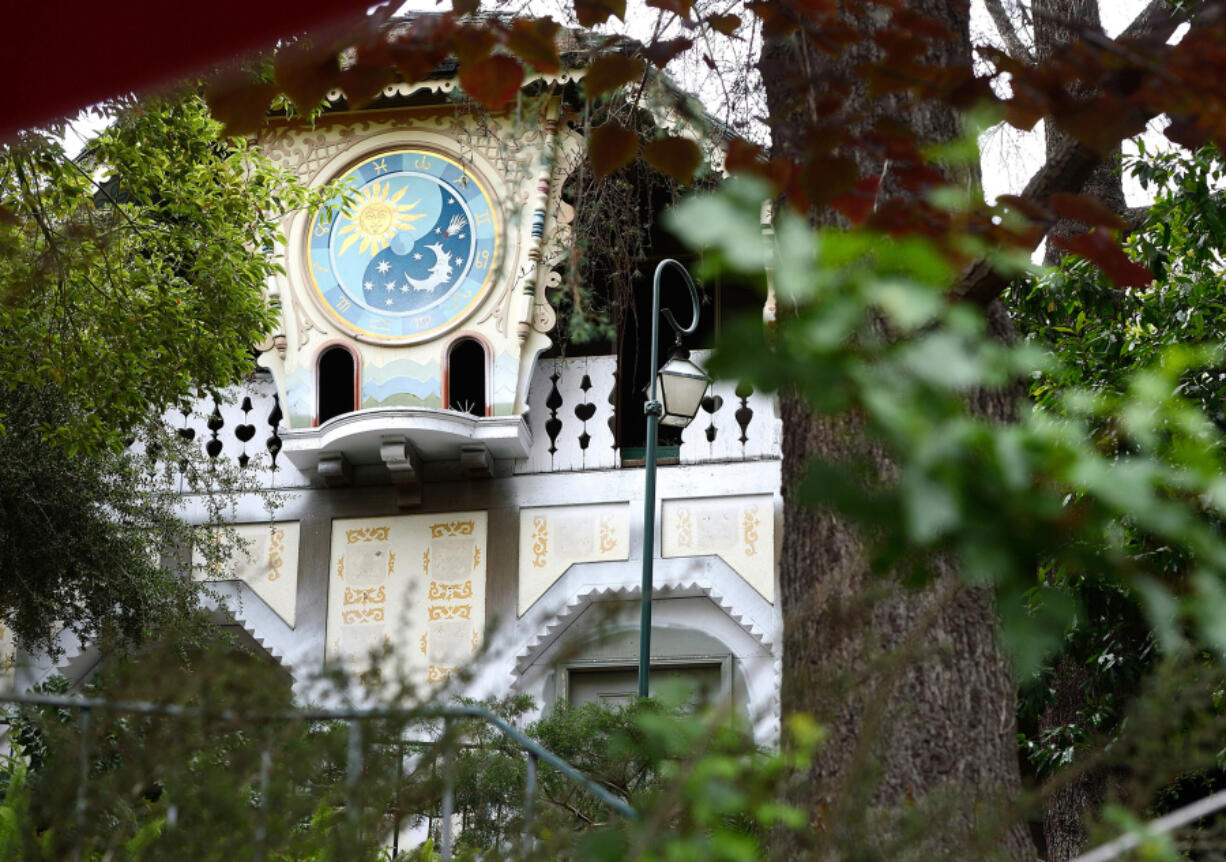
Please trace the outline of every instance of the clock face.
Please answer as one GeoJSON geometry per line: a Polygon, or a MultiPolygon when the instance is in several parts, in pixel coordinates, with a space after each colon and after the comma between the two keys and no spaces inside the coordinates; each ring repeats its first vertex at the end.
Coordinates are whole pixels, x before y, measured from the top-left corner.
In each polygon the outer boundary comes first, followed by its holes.
{"type": "Polygon", "coordinates": [[[307,254],[312,288],[321,306],[359,339],[378,342],[407,343],[430,339],[452,327],[473,311],[491,284],[498,251],[498,226],[495,205],[482,181],[446,156],[422,150],[402,149],[372,155],[348,170],[341,178],[352,194],[330,221],[322,209],[312,222],[307,254]]]}

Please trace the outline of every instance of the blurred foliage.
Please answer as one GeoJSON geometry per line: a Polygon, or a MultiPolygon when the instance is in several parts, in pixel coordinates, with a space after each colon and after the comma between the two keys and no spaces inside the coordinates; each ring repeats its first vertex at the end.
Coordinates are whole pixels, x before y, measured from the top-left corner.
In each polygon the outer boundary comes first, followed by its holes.
{"type": "MultiPolygon", "coordinates": [[[[770,261],[781,308],[788,308],[771,334],[750,320],[715,356],[715,372],[765,388],[797,390],[820,417],[857,417],[858,451],[885,451],[892,468],[881,472],[871,460],[814,461],[802,495],[860,526],[875,571],[903,573],[915,586],[929,581],[937,558],[950,553],[967,583],[989,587],[998,599],[1002,638],[1026,687],[1024,727],[1047,705],[1055,658],[1064,654],[1088,666],[1086,689],[1077,719],[1021,741],[1039,778],[1052,778],[1071,764],[1109,769],[1114,795],[1139,814],[1184,804],[1220,784],[1221,663],[1226,657],[1226,544],[1221,527],[1225,487],[1220,405],[1223,360],[1220,343],[1220,196],[1210,190],[1221,169],[1218,154],[1208,151],[1186,160],[1168,156],[1137,167],[1162,193],[1145,227],[1128,244],[1166,277],[1142,289],[1120,290],[1085,263],[1070,259],[1057,271],[1036,275],[1015,296],[1027,339],[1009,345],[993,337],[980,307],[950,301],[945,292],[955,273],[947,257],[926,241],[864,231],[815,230],[786,212],[776,220],[774,248],[765,250],[753,231],[762,190],[735,181],[718,195],[688,200],[678,208],[671,224],[716,262],[751,276],[770,261]],[[1012,423],[986,417],[974,407],[988,397],[1009,400],[1012,423]]],[[[1038,790],[1037,804],[1067,777],[1038,790]]]]}
{"type": "MultiPolygon", "coordinates": [[[[1064,414],[1063,394],[1074,387],[1124,395],[1134,374],[1174,349],[1209,351],[1214,360],[1186,370],[1170,385],[1219,432],[1226,428],[1222,396],[1226,373],[1217,357],[1226,320],[1221,288],[1222,253],[1226,248],[1226,204],[1219,189],[1224,174],[1221,154],[1212,146],[1195,152],[1148,153],[1140,143],[1138,154],[1123,165],[1156,199],[1127,240],[1129,254],[1154,272],[1155,280],[1146,287],[1120,290],[1084,261],[1068,256],[1055,268],[1014,284],[1006,298],[1026,339],[1049,350],[1060,362],[1030,380],[1030,395],[1040,411],[1064,414]]],[[[1020,723],[1023,752],[1039,778],[1049,779],[1064,770],[1105,769],[1118,797],[1127,795],[1133,808],[1159,814],[1213,793],[1224,785],[1221,754],[1202,745],[1176,755],[1147,744],[1141,757],[1130,740],[1141,723],[1133,713],[1148,708],[1142,695],[1147,677],[1156,675],[1189,681],[1166,692],[1166,707],[1174,714],[1190,704],[1210,735],[1222,731],[1220,651],[1199,653],[1197,646],[1215,647],[1195,634],[1183,656],[1159,650],[1145,615],[1145,597],[1126,578],[1091,576],[1050,565],[1040,567],[1040,582],[1074,595],[1081,611],[1068,627],[1058,654],[1022,686],[1020,723]],[[1059,722],[1040,730],[1036,719],[1059,698],[1065,701],[1059,722]]],[[[1199,562],[1182,546],[1139,531],[1125,518],[1119,526],[1125,560],[1141,560],[1166,589],[1183,593],[1199,562]]],[[[1130,451],[1110,420],[1090,427],[1097,446],[1106,454],[1130,451]]],[[[1207,498],[1185,495],[1209,528],[1221,533],[1220,514],[1207,498]]],[[[1143,725],[1161,739],[1188,739],[1188,724],[1176,729],[1149,721],[1143,725]]],[[[1221,444],[1211,435],[1203,443],[1214,450],[1221,444]]],[[[1119,815],[1107,818],[1117,828],[1119,815]]]]}
{"type": "MultiPolygon", "coordinates": [[[[7,790],[0,816],[0,859],[64,859],[80,845],[85,859],[157,859],[224,860],[258,853],[268,860],[371,860],[388,858],[396,825],[429,823],[434,839],[396,858],[436,860],[445,771],[451,769],[456,815],[462,824],[456,847],[457,859],[677,859],[748,860],[762,858],[771,828],[803,828],[805,817],[778,799],[783,785],[808,764],[822,733],[803,717],[789,722],[784,750],[769,752],[755,748],[746,730],[721,711],[696,712],[677,706],[687,698],[681,691],[622,707],[560,707],[525,727],[527,734],[642,812],[641,819],[627,823],[542,760],[539,766],[530,844],[524,841],[525,754],[490,725],[475,719],[438,720],[432,704],[345,721],[309,721],[293,708],[288,676],[275,663],[222,636],[205,645],[168,641],[140,656],[111,661],[89,687],[89,695],[130,703],[142,701],[203,708],[204,715],[161,716],[94,708],[84,723],[78,710],[25,706],[9,711],[16,751],[0,774],[7,790]]],[[[525,697],[480,704],[521,725],[535,705],[525,697]]],[[[343,675],[321,680],[328,698],[360,712],[343,675]]]]}
{"type": "MultiPolygon", "coordinates": [[[[539,769],[533,829],[538,838],[526,858],[751,860],[765,858],[771,828],[801,829],[807,822],[802,812],[781,801],[783,785],[807,765],[822,735],[806,718],[796,718],[788,728],[786,750],[769,752],[754,745],[748,729],[721,710],[695,713],[687,704],[689,692],[666,687],[659,697],[619,706],[555,704],[545,716],[525,727],[528,735],[642,812],[642,820],[628,823],[613,815],[586,791],[542,762],[539,769]]],[[[522,853],[523,799],[526,768],[524,754],[486,725],[474,723],[462,733],[467,746],[456,759],[456,804],[464,824],[458,843],[481,858],[506,859],[522,853]]],[[[497,704],[484,704],[507,717],[520,716],[532,708],[531,699],[522,696],[497,704]]]]}
{"type": "MultiPolygon", "coordinates": [[[[803,496],[861,525],[875,569],[902,571],[916,584],[927,582],[934,555],[952,551],[967,582],[991,587],[1000,601],[1003,640],[1024,676],[1055,648],[1078,609],[1071,596],[1057,588],[1034,589],[1040,564],[1120,583],[1142,595],[1145,617],[1168,652],[1186,647],[1190,633],[1226,657],[1226,637],[1215,621],[1226,608],[1220,574],[1226,570],[1226,545],[1213,520],[1226,506],[1220,431],[1184,393],[1180,381],[1222,363],[1217,345],[1170,344],[1124,374],[1117,389],[1069,386],[1059,393],[1060,411],[1032,409],[1015,382],[1058,369],[1059,359],[1033,342],[1003,343],[990,335],[982,309],[948,300],[944,292],[954,274],[951,262],[931,244],[918,238],[895,239],[864,230],[815,230],[788,212],[777,219],[772,265],[780,304],[795,310],[781,318],[772,341],[750,320],[715,360],[717,372],[767,389],[794,388],[819,415],[857,414],[863,418],[863,433],[886,451],[895,466],[890,476],[878,475],[866,461],[816,461],[810,465],[803,496]],[[1177,581],[1162,564],[1129,551],[1133,536],[1172,547],[1188,562],[1177,581]],[[1006,423],[977,414],[971,402],[989,395],[1011,399],[1016,422],[1006,423]],[[1113,445],[1104,446],[1099,430],[1109,428],[1113,445]]],[[[763,188],[734,180],[720,194],[689,199],[676,209],[671,226],[722,264],[748,275],[762,271],[767,253],[755,229],[763,188]]]]}

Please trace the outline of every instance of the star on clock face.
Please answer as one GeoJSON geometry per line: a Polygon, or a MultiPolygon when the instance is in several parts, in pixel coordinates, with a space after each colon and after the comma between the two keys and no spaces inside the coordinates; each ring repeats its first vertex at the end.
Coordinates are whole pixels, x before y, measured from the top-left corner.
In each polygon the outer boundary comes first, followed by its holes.
{"type": "Polygon", "coordinates": [[[389,270],[391,266],[390,262],[386,260],[382,260],[377,264],[376,268],[379,274],[386,274],[389,270]]]}
{"type": "Polygon", "coordinates": [[[372,281],[368,280],[364,282],[363,287],[365,291],[369,291],[373,290],[374,285],[372,281]]]}

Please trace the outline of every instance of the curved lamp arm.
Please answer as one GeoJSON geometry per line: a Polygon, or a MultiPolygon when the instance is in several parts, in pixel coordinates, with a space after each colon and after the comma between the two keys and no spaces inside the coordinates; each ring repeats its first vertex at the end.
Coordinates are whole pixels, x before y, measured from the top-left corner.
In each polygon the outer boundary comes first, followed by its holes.
{"type": "Polygon", "coordinates": [[[699,300],[697,288],[686,267],[676,260],[670,258],[660,262],[655,271],[653,281],[653,303],[658,310],[661,278],[665,269],[670,266],[679,271],[688,287],[691,296],[693,313],[690,325],[684,328],[678,325],[672,311],[666,308],[661,311],[670,325],[678,335],[686,335],[691,334],[696,330],[699,320],[699,300]]]}
{"type": "Polygon", "coordinates": [[[677,335],[678,343],[681,336],[691,334],[696,330],[699,322],[700,308],[697,288],[686,267],[676,260],[670,258],[661,261],[656,267],[653,280],[652,332],[650,373],[651,377],[648,400],[644,410],[650,413],[653,405],[657,402],[657,379],[659,343],[659,320],[661,313],[677,335]],[[660,289],[663,273],[670,266],[680,272],[689,290],[692,303],[692,319],[687,327],[680,326],[671,310],[666,308],[660,309],[660,289]]]}

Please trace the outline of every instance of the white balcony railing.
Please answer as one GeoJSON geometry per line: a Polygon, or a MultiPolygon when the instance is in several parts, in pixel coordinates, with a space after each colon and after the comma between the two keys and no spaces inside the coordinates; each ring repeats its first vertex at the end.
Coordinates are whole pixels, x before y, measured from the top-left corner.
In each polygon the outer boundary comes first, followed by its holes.
{"type": "MultiPolygon", "coordinates": [[[[612,469],[622,466],[622,452],[615,443],[615,414],[616,356],[539,360],[530,386],[527,419],[532,438],[527,457],[515,461],[516,474],[612,469]]],[[[283,452],[283,415],[271,377],[259,376],[245,384],[198,401],[190,412],[170,411],[164,420],[207,458],[235,462],[254,473],[255,484],[267,487],[299,487],[312,484],[313,477],[296,469],[283,452]]],[[[716,380],[695,421],[681,433],[680,462],[689,464],[778,458],[780,454],[778,421],[773,397],[716,380]]]]}
{"type": "MultiPolygon", "coordinates": [[[[516,464],[517,474],[616,468],[622,465],[622,453],[614,438],[617,357],[611,356],[539,360],[529,391],[529,422],[533,437],[529,456],[516,464]]],[[[737,384],[716,380],[695,420],[682,433],[679,457],[682,463],[694,463],[779,458],[780,450],[774,398],[742,388],[737,395],[737,384]]],[[[696,360],[704,358],[695,351],[696,360]]]]}

